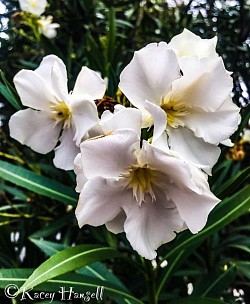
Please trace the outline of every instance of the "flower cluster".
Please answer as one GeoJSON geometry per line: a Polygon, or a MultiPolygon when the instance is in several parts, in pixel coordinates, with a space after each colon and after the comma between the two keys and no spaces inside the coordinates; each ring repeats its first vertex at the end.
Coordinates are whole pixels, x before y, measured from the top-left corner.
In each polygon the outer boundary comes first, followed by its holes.
{"type": "Polygon", "coordinates": [[[80,227],[88,224],[93,226],[106,225],[107,229],[114,233],[124,232],[134,250],[147,259],[156,258],[156,249],[161,245],[174,239],[177,233],[187,228],[193,233],[198,233],[205,225],[210,212],[220,201],[210,190],[207,180],[220,154],[219,144],[233,146],[229,138],[237,128],[240,121],[239,108],[231,101],[232,80],[221,59],[216,52],[216,39],[202,39],[185,29],[181,34],[174,37],[169,44],[163,42],[150,44],[135,53],[131,61],[121,73],[119,87],[134,107],[128,108],[117,104],[113,112],[106,110],[99,119],[95,100],[103,97],[106,89],[105,83],[96,72],[84,67],[78,76],[72,93],[68,93],[66,71],[63,61],[52,55],[45,57],[39,67],[34,71],[21,70],[13,79],[23,105],[33,108],[19,111],[12,116],[9,123],[11,136],[39,153],[47,153],[55,148],[54,165],[65,170],[74,168],[77,178],[76,192],[80,192],[76,215],[80,227]],[[59,140],[61,144],[56,147],[59,140]]]}
{"type": "Polygon", "coordinates": [[[34,25],[33,18],[31,22],[27,22],[30,18],[27,18],[27,19],[26,22],[32,29],[36,24],[38,29],[38,33],[41,34],[50,39],[55,37],[57,34],[56,29],[60,27],[61,26],[57,23],[53,23],[53,17],[51,16],[41,16],[45,11],[47,4],[47,0],[19,0],[19,4],[21,9],[23,12],[27,12],[31,14],[35,17],[35,23],[34,25]]]}

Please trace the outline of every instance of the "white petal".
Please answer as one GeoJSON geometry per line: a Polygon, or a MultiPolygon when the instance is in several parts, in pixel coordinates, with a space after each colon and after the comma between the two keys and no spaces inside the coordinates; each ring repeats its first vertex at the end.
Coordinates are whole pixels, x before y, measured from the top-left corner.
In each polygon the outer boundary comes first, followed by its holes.
{"type": "Polygon", "coordinates": [[[154,104],[147,101],[146,101],[145,105],[145,109],[152,115],[154,123],[153,142],[155,142],[165,131],[166,127],[167,117],[165,111],[163,110],[158,106],[157,106],[154,104]]]}
{"type": "Polygon", "coordinates": [[[234,143],[229,139],[223,141],[221,141],[220,144],[230,147],[233,147],[234,145],[234,143]]]}
{"type": "Polygon", "coordinates": [[[125,94],[132,104],[139,108],[144,108],[145,100],[146,100],[159,105],[162,97],[164,97],[171,89],[171,85],[174,80],[180,77],[180,68],[175,54],[170,48],[169,50],[166,43],[162,42],[158,44],[154,43],[150,44],[135,53],[131,62],[125,67],[120,76],[120,82],[119,87],[122,91],[125,94]]]}
{"type": "Polygon", "coordinates": [[[233,85],[232,79],[225,68],[221,58],[211,59],[213,58],[203,58],[199,60],[196,56],[191,57],[185,57],[180,59],[180,65],[184,75],[179,79],[173,82],[172,92],[168,97],[175,101],[180,102],[187,106],[187,108],[199,107],[207,111],[215,111],[219,109],[231,93],[233,85]]]}
{"type": "Polygon", "coordinates": [[[216,52],[217,37],[215,37],[211,39],[201,39],[201,38],[190,31],[186,29],[184,29],[182,33],[173,37],[169,43],[168,45],[169,47],[174,49],[178,57],[188,56],[192,56],[195,55],[201,58],[202,57],[213,57],[215,58],[219,56],[216,52]]]}
{"type": "Polygon", "coordinates": [[[87,182],[87,180],[84,174],[82,167],[82,162],[81,155],[79,152],[75,158],[74,163],[74,171],[76,175],[76,184],[77,182],[76,189],[75,187],[76,192],[81,192],[85,183],[87,182]]]}
{"type": "Polygon", "coordinates": [[[82,155],[83,169],[85,174],[88,179],[98,176],[109,177],[119,177],[121,173],[125,172],[129,169],[131,165],[136,163],[136,157],[134,153],[134,144],[139,145],[139,137],[137,133],[131,129],[125,129],[123,130],[115,130],[112,134],[105,136],[101,136],[97,139],[92,139],[85,141],[81,144],[81,151],[82,155]]]}
{"type": "Polygon", "coordinates": [[[71,103],[72,119],[73,123],[75,127],[76,131],[74,139],[75,140],[77,145],[80,145],[82,139],[90,129],[94,127],[99,121],[97,109],[95,104],[94,101],[86,99],[78,99],[80,100],[75,100],[71,103]]]}
{"type": "Polygon", "coordinates": [[[174,156],[171,152],[164,151],[149,143],[144,141],[143,144],[143,148],[146,154],[147,162],[153,170],[156,170],[164,175],[162,183],[170,183],[168,182],[175,183],[181,189],[191,189],[194,191],[200,191],[197,187],[193,182],[191,172],[189,166],[185,161],[174,156]]]}
{"type": "Polygon", "coordinates": [[[26,145],[30,147],[35,151],[40,153],[45,154],[53,150],[56,145],[57,144],[61,128],[61,125],[55,125],[55,122],[49,118],[49,114],[45,112],[41,111],[37,111],[29,109],[19,111],[12,115],[9,122],[10,134],[11,137],[17,140],[21,143],[26,145]]]}
{"type": "Polygon", "coordinates": [[[202,139],[195,136],[193,132],[186,128],[180,127],[175,129],[170,127],[169,132],[169,143],[172,150],[178,152],[184,159],[202,169],[208,174],[211,175],[212,168],[218,160],[221,151],[220,148],[215,145],[210,144],[206,142],[202,139]]]}
{"type": "Polygon", "coordinates": [[[72,95],[75,96],[87,97],[93,100],[102,98],[106,90],[106,86],[104,80],[94,71],[86,67],[82,67],[82,69],[79,74],[76,81],[72,95]]]}
{"type": "Polygon", "coordinates": [[[183,191],[176,187],[176,188],[172,187],[168,189],[168,194],[174,201],[178,209],[179,213],[181,217],[186,223],[186,224],[192,233],[196,233],[200,231],[205,225],[207,221],[208,216],[211,211],[220,201],[209,189],[209,186],[207,182],[206,177],[199,169],[192,167],[192,178],[200,189],[202,190],[201,194],[193,192],[187,191],[183,191]]]}
{"type": "Polygon", "coordinates": [[[66,170],[72,170],[74,167],[74,160],[76,156],[80,151],[80,148],[76,146],[76,144],[73,140],[74,135],[74,131],[72,128],[68,128],[63,130],[62,134],[60,139],[61,143],[55,150],[55,157],[53,161],[55,166],[58,168],[66,170]]]}
{"type": "Polygon", "coordinates": [[[26,11],[36,15],[39,16],[45,11],[47,4],[47,0],[37,0],[33,1],[27,0],[19,0],[20,7],[22,11],[26,11]],[[34,3],[31,3],[32,2],[34,3]]]}
{"type": "Polygon", "coordinates": [[[106,226],[108,230],[115,234],[120,233],[124,231],[124,223],[126,219],[126,215],[124,211],[122,210],[114,219],[106,223],[106,226]]]}
{"type": "Polygon", "coordinates": [[[50,102],[55,99],[50,89],[47,85],[43,78],[34,71],[26,70],[22,70],[18,72],[14,78],[14,83],[17,91],[20,97],[22,104],[29,107],[39,110],[47,110],[48,112],[50,106],[50,102]]]}
{"type": "Polygon", "coordinates": [[[130,200],[132,196],[131,191],[127,191],[123,189],[117,181],[113,179],[106,179],[101,177],[97,177],[86,182],[82,190],[76,210],[76,216],[80,227],[87,224],[94,226],[99,226],[111,221],[122,211],[121,207],[130,200]]]}
{"type": "Polygon", "coordinates": [[[59,70],[60,70],[61,80],[63,84],[62,86],[64,87],[65,85],[67,88],[67,74],[66,67],[62,60],[58,57],[55,55],[49,55],[44,57],[39,66],[35,71],[37,73],[45,80],[49,82],[51,81],[51,72],[53,69],[54,64],[56,63],[59,70]]]}
{"type": "Polygon", "coordinates": [[[151,197],[147,196],[145,201],[141,207],[135,201],[132,205],[125,206],[125,210],[127,217],[124,226],[127,238],[134,250],[136,250],[141,256],[151,260],[156,257],[156,249],[161,245],[174,239],[176,235],[174,231],[180,231],[183,226],[183,221],[180,217],[176,208],[173,203],[167,200],[165,195],[163,192],[154,189],[156,196],[156,201],[152,203],[151,197]]]}
{"type": "Polygon", "coordinates": [[[67,79],[66,68],[62,62],[54,62],[51,72],[51,84],[54,94],[55,95],[57,100],[66,102],[69,98],[68,96],[67,79]]]}
{"type": "Polygon", "coordinates": [[[213,112],[204,111],[201,109],[193,109],[191,113],[182,118],[187,128],[191,129],[197,137],[201,137],[206,141],[213,144],[218,144],[223,141],[228,139],[237,129],[240,121],[240,113],[239,115],[240,108],[235,105],[232,101],[231,98],[227,98],[222,105],[217,111],[213,112]]]}
{"type": "Polygon", "coordinates": [[[130,128],[134,130],[140,135],[141,131],[142,119],[142,113],[138,109],[132,108],[118,107],[118,109],[115,105],[115,111],[113,115],[110,111],[105,111],[102,116],[101,119],[100,124],[102,127],[104,132],[106,133],[119,129],[126,128],[130,128]]]}

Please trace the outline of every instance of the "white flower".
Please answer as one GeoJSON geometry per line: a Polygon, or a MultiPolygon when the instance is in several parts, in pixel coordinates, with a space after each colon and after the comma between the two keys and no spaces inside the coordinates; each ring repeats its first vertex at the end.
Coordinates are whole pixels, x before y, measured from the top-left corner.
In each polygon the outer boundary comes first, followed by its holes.
{"type": "Polygon", "coordinates": [[[35,15],[39,16],[44,13],[45,10],[47,5],[47,0],[19,0],[19,4],[22,11],[30,12],[31,13],[35,15]]]}
{"type": "Polygon", "coordinates": [[[84,141],[81,145],[81,154],[75,159],[77,179],[77,190],[81,191],[76,212],[76,216],[80,227],[87,224],[97,226],[105,224],[110,231],[116,233],[124,231],[133,248],[141,255],[148,259],[156,258],[156,249],[162,244],[173,240],[176,233],[182,230],[185,225],[190,229],[192,233],[196,233],[204,227],[209,213],[219,201],[210,191],[205,174],[195,167],[190,167],[187,163],[171,154],[165,152],[144,141],[140,149],[140,136],[133,129],[121,129],[113,131],[110,135],[84,141]]]}
{"type": "Polygon", "coordinates": [[[97,110],[94,100],[103,97],[106,87],[103,81],[97,73],[84,66],[78,76],[72,93],[68,94],[67,83],[67,74],[65,65],[59,58],[53,55],[49,55],[44,58],[40,65],[35,71],[25,70],[20,71],[14,78],[14,82],[18,93],[24,106],[31,107],[27,109],[19,111],[12,116],[9,121],[10,135],[23,144],[25,144],[37,152],[45,154],[53,150],[60,139],[61,144],[55,149],[55,156],[54,163],[57,167],[68,170],[73,168],[73,162],[75,157],[79,151],[79,146],[84,136],[88,136],[88,131],[99,122],[97,110]]]}
{"type": "Polygon", "coordinates": [[[199,58],[206,57],[215,58],[219,56],[216,52],[217,37],[215,37],[211,39],[203,39],[186,29],[184,29],[182,33],[173,37],[169,43],[168,46],[173,49],[176,53],[177,57],[189,56],[193,56],[195,55],[199,57],[199,58]]]}
{"type": "Polygon", "coordinates": [[[150,44],[135,53],[133,59],[125,68],[121,74],[119,87],[133,105],[141,109],[143,113],[151,114],[155,130],[162,133],[166,129],[171,149],[182,154],[184,158],[203,169],[210,174],[212,167],[218,159],[221,150],[216,146],[230,137],[236,129],[240,120],[239,109],[231,100],[230,95],[232,88],[232,80],[225,68],[222,59],[218,57],[212,58],[204,57],[199,59],[197,56],[183,57],[178,60],[173,50],[164,42],[150,44]]]}
{"type": "Polygon", "coordinates": [[[61,26],[57,23],[52,23],[53,19],[53,17],[51,16],[46,16],[48,17],[42,16],[38,21],[39,28],[41,33],[46,37],[50,39],[56,37],[57,33],[56,29],[60,27],[61,26]]]}
{"type": "Polygon", "coordinates": [[[140,135],[141,131],[142,123],[141,111],[137,109],[133,108],[127,108],[119,104],[114,106],[114,113],[112,113],[108,110],[104,111],[104,112],[101,117],[100,123],[98,124],[102,127],[103,134],[109,133],[115,130],[119,129],[128,128],[132,129],[137,132],[136,133],[140,135]]]}

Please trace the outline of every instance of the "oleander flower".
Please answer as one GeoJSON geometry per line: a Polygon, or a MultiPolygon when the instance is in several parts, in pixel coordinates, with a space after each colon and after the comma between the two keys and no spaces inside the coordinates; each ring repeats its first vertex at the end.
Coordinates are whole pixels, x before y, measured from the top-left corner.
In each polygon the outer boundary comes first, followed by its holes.
{"type": "Polygon", "coordinates": [[[46,37],[50,39],[56,37],[57,33],[56,29],[60,27],[61,26],[57,23],[52,23],[53,21],[53,17],[51,16],[46,16],[48,17],[42,16],[38,21],[39,31],[40,29],[41,34],[42,34],[46,37]]]}
{"type": "Polygon", "coordinates": [[[182,33],[177,35],[172,38],[168,45],[170,48],[174,49],[175,53],[176,53],[177,57],[190,56],[197,56],[200,58],[204,57],[217,58],[218,56],[217,52],[216,51],[217,37],[215,36],[214,38],[208,39],[203,39],[197,35],[186,29],[184,29],[182,33]]]}
{"type": "Polygon", "coordinates": [[[49,55],[44,58],[39,66],[35,71],[25,70],[18,72],[14,79],[14,83],[23,105],[30,108],[18,111],[9,120],[10,136],[22,143],[30,147],[35,151],[40,153],[45,154],[51,151],[55,148],[55,154],[54,163],[56,167],[68,170],[73,169],[73,162],[75,157],[79,151],[79,146],[83,138],[88,137],[88,131],[99,122],[97,110],[94,100],[102,98],[106,89],[104,82],[98,74],[86,67],[83,67],[78,76],[72,93],[68,93],[67,84],[67,73],[65,65],[59,58],[54,55],[49,55]],[[61,144],[56,147],[59,140],[61,144]]]}
{"type": "Polygon", "coordinates": [[[22,11],[25,11],[33,14],[39,16],[43,14],[46,8],[47,4],[47,0],[19,0],[19,4],[22,11]]]}
{"type": "Polygon", "coordinates": [[[205,174],[198,169],[188,164],[172,152],[166,152],[145,141],[141,144],[139,134],[132,129],[118,129],[106,135],[84,141],[81,145],[81,153],[75,159],[75,172],[77,176],[77,186],[76,190],[80,192],[79,202],[76,211],[76,216],[80,227],[86,225],[99,226],[105,224],[110,231],[114,233],[125,231],[126,236],[133,248],[142,256],[148,259],[156,258],[156,250],[160,245],[170,241],[175,238],[176,233],[188,227],[192,233],[196,233],[204,227],[209,213],[219,201],[210,191],[205,174]]]}
{"type": "Polygon", "coordinates": [[[178,60],[174,51],[164,42],[150,44],[135,53],[133,58],[121,73],[119,87],[133,105],[140,109],[147,119],[145,125],[149,126],[154,124],[154,129],[163,129],[163,136],[168,136],[171,149],[183,155],[186,159],[210,174],[213,166],[217,161],[220,153],[218,144],[225,141],[235,132],[240,121],[239,109],[232,101],[230,95],[233,86],[231,77],[225,68],[222,59],[216,56],[199,58],[198,56],[184,56],[178,60]],[[157,106],[149,109],[149,103],[157,106]]]}

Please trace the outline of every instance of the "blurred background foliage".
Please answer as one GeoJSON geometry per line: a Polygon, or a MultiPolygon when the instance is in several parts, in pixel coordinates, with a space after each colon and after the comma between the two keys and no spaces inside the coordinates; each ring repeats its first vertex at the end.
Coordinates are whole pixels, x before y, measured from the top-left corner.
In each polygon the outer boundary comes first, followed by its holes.
{"type": "MultiPolygon", "coordinates": [[[[236,144],[232,149],[223,147],[220,160],[214,169],[210,183],[213,190],[221,199],[237,194],[249,181],[250,142],[242,140],[242,129],[249,128],[250,56],[250,1],[218,0],[189,1],[173,0],[143,0],[139,1],[115,0],[64,0],[50,1],[45,13],[54,17],[53,21],[60,24],[57,36],[53,39],[35,36],[31,28],[23,23],[18,1],[2,1],[0,24],[1,28],[0,41],[0,66],[1,72],[0,95],[0,155],[2,170],[7,163],[27,170],[41,177],[43,184],[47,177],[56,184],[51,185],[62,192],[66,191],[63,185],[67,185],[68,195],[72,197],[72,204],[66,204],[52,196],[45,196],[31,186],[19,187],[5,178],[0,178],[0,266],[5,269],[36,268],[52,254],[74,244],[99,244],[117,248],[127,256],[131,258],[130,262],[119,260],[93,264],[91,269],[106,276],[111,276],[110,269],[116,277],[110,278],[111,283],[125,285],[132,294],[146,302],[145,293],[145,283],[141,278],[140,260],[130,248],[124,236],[115,237],[102,227],[96,228],[89,227],[79,230],[74,215],[74,206],[78,197],[70,190],[75,188],[75,177],[73,172],[67,172],[54,168],[52,163],[53,153],[43,155],[35,153],[10,138],[7,123],[9,118],[20,106],[12,81],[14,75],[22,68],[35,69],[45,55],[55,54],[61,58],[67,66],[70,91],[82,66],[85,65],[99,72],[108,79],[107,96],[112,97],[104,104],[100,102],[99,109],[112,107],[114,100],[125,100],[117,90],[120,72],[131,59],[134,51],[151,42],[162,41],[169,42],[172,37],[186,28],[203,38],[218,37],[217,51],[223,58],[227,69],[233,72],[232,76],[234,80],[233,98],[235,103],[241,107],[242,121],[239,130],[231,137],[236,144]],[[229,187],[222,186],[233,180],[229,187]]],[[[182,258],[182,263],[177,263],[175,271],[167,285],[163,287],[159,303],[166,303],[170,300],[191,294],[198,297],[210,297],[216,299],[222,299],[227,303],[250,303],[250,260],[249,215],[246,213],[218,231],[216,231],[182,258]]],[[[170,242],[159,249],[159,257],[172,248],[170,242]]],[[[105,303],[124,303],[114,297],[110,296],[105,303]]],[[[90,269],[82,268],[82,274],[91,277],[90,269]]],[[[0,302],[9,303],[4,295],[0,295],[0,302]]],[[[158,273],[164,277],[164,263],[158,273]]],[[[176,244],[184,237],[182,234],[176,239],[176,244]]],[[[145,275],[146,283],[151,278],[145,275]]],[[[84,303],[76,299],[74,303],[84,303]]],[[[162,262],[159,258],[158,265],[162,262]]]]}

